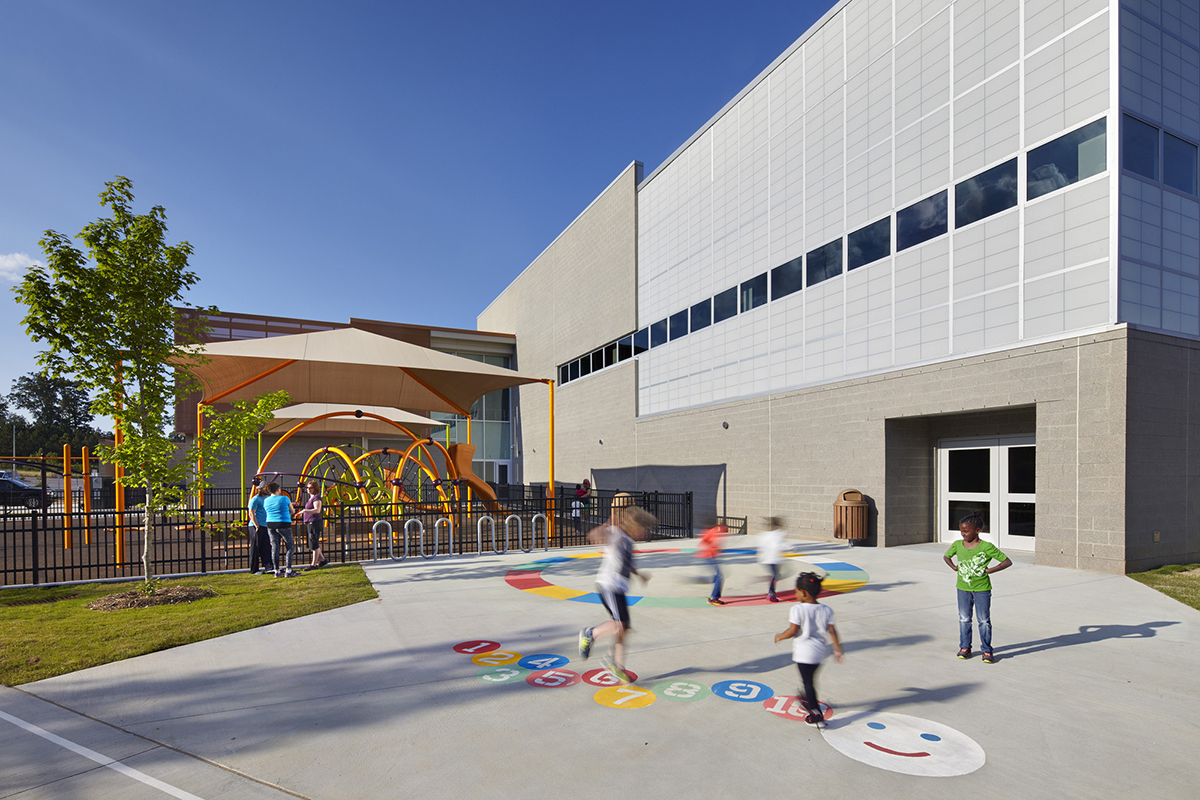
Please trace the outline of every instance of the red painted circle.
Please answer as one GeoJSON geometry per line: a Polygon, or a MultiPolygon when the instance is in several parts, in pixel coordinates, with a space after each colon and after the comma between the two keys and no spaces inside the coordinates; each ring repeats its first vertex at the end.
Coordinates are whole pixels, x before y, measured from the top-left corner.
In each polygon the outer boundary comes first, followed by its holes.
{"type": "Polygon", "coordinates": [[[556,688],[578,684],[581,680],[580,675],[572,671],[563,669],[552,669],[533,672],[525,678],[527,684],[540,688],[556,688]]]}
{"type": "Polygon", "coordinates": [[[500,643],[483,640],[472,640],[457,644],[452,648],[455,652],[472,655],[489,652],[496,650],[500,647],[500,643]]]}
{"type": "MultiPolygon", "coordinates": [[[[623,684],[605,668],[591,670],[582,674],[582,680],[588,684],[601,687],[609,687],[621,685],[623,684]]],[[[625,670],[630,677],[631,682],[636,682],[638,677],[633,671],[625,670]]]]}
{"type": "MultiPolygon", "coordinates": [[[[798,696],[781,696],[777,695],[763,702],[763,708],[777,717],[790,720],[803,722],[808,712],[807,708],[800,700],[798,696]]],[[[832,716],[831,708],[825,702],[819,702],[823,716],[827,719],[832,716]]]]}

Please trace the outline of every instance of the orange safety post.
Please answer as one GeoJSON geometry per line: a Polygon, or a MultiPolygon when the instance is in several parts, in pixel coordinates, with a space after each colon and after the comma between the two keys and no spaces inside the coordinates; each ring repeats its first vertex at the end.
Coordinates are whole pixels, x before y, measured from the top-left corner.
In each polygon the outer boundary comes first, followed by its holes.
{"type": "Polygon", "coordinates": [[[84,529],[85,545],[91,545],[91,509],[90,455],[88,446],[82,446],[81,451],[81,460],[83,491],[84,529]]]}
{"type": "MultiPolygon", "coordinates": [[[[123,481],[124,469],[118,462],[114,467],[114,479],[116,514],[116,546],[115,555],[118,565],[125,562],[125,515],[124,511],[125,503],[125,495],[123,481]]],[[[123,434],[121,428],[122,421],[118,419],[114,439],[114,444],[118,449],[123,443],[123,434]]]]}
{"type": "MultiPolygon", "coordinates": [[[[197,403],[196,432],[196,441],[198,445],[202,445],[203,427],[203,415],[204,403],[197,403]]],[[[202,512],[204,508],[204,492],[202,487],[197,493],[198,506],[202,512]]],[[[203,473],[203,459],[202,455],[197,455],[197,476],[203,473]]],[[[198,454],[203,452],[202,447],[198,447],[198,454]]]]}
{"type": "Polygon", "coordinates": [[[71,445],[67,442],[63,447],[63,483],[62,487],[63,495],[63,549],[71,549],[73,545],[73,538],[71,514],[72,510],[71,463],[71,445]]]}
{"type": "Polygon", "coordinates": [[[555,467],[554,402],[554,380],[546,380],[549,392],[549,479],[550,501],[550,514],[548,518],[548,529],[549,539],[553,541],[555,534],[556,488],[554,471],[555,467]]]}

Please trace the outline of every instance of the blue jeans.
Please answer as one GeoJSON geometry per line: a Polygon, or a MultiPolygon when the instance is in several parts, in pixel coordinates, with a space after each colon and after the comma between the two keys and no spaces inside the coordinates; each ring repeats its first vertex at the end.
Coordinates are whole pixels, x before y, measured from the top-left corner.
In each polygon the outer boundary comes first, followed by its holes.
{"type": "Polygon", "coordinates": [[[710,599],[720,599],[722,591],[723,577],[716,558],[705,559],[713,571],[713,587],[710,595],[710,599]]]}
{"type": "Polygon", "coordinates": [[[960,649],[970,649],[972,642],[972,609],[978,622],[981,648],[982,652],[992,652],[991,636],[992,630],[990,615],[991,591],[972,592],[958,589],[957,593],[960,629],[960,649]]]}

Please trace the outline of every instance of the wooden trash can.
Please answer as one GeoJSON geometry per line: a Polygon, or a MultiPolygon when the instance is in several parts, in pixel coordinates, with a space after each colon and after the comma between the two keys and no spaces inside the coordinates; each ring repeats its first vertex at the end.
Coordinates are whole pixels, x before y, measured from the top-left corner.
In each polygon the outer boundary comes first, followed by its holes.
{"type": "Polygon", "coordinates": [[[851,540],[849,542],[864,541],[867,537],[868,503],[860,491],[851,488],[840,493],[834,503],[834,528],[835,538],[851,540]]]}

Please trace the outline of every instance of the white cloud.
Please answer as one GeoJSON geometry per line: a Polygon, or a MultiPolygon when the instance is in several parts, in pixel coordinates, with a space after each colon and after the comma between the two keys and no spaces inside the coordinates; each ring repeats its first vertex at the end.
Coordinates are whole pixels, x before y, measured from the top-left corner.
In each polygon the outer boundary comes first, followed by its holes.
{"type": "Polygon", "coordinates": [[[20,280],[25,270],[29,267],[42,262],[31,258],[26,253],[13,253],[9,254],[0,254],[0,279],[16,282],[20,280]]]}

